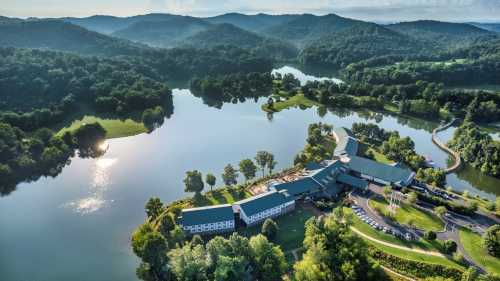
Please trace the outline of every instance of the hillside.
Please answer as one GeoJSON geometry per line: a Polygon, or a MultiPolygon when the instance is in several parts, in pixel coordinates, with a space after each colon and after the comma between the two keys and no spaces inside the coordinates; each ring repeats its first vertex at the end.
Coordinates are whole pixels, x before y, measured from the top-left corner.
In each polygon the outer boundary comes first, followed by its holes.
{"type": "Polygon", "coordinates": [[[484,36],[493,35],[488,31],[469,24],[443,22],[426,20],[424,21],[404,22],[385,26],[394,31],[407,35],[416,39],[428,41],[428,42],[446,47],[454,47],[466,45],[471,43],[478,38],[484,36]]]}
{"type": "Polygon", "coordinates": [[[130,44],[130,42],[100,34],[96,32],[90,31],[78,26],[58,20],[33,20],[29,21],[0,23],[0,46],[48,49],[72,52],[89,55],[126,55],[137,51],[139,48],[130,44]]]}
{"type": "Polygon", "coordinates": [[[259,32],[268,28],[279,25],[300,17],[300,15],[272,15],[264,14],[248,15],[237,13],[228,13],[222,15],[206,18],[204,19],[207,21],[216,24],[228,23],[236,26],[240,28],[245,29],[250,31],[259,32]]]}
{"type": "Polygon", "coordinates": [[[331,14],[323,16],[317,16],[309,14],[305,14],[279,25],[268,28],[262,32],[270,36],[271,36],[292,42],[300,47],[324,37],[344,30],[351,27],[356,24],[369,24],[364,22],[356,20],[341,17],[334,14],[331,14]]]}
{"type": "Polygon", "coordinates": [[[105,34],[110,34],[119,30],[125,29],[134,24],[139,22],[146,21],[152,22],[159,21],[165,21],[170,19],[173,17],[180,17],[178,16],[169,14],[165,14],[151,13],[153,14],[140,15],[129,17],[118,17],[103,15],[97,15],[89,17],[81,18],[61,18],[60,20],[66,21],[82,27],[89,30],[94,31],[105,34]]]}
{"type": "Polygon", "coordinates": [[[211,24],[198,18],[181,16],[171,16],[168,20],[160,21],[141,21],[133,24],[124,29],[112,33],[112,36],[129,40],[139,42],[158,47],[172,47],[178,45],[183,40],[201,31],[205,30],[211,26],[211,24]]]}
{"type": "Polygon", "coordinates": [[[308,45],[300,54],[300,60],[303,64],[310,65],[320,65],[334,67],[344,67],[350,63],[356,62],[374,57],[390,55],[398,55],[417,54],[420,52],[429,52],[433,50],[421,42],[404,35],[400,34],[375,24],[358,24],[344,30],[333,35],[326,36],[308,45]]]}
{"type": "Polygon", "coordinates": [[[496,32],[500,32],[500,23],[480,23],[474,22],[472,23],[468,23],[475,26],[483,29],[490,31],[496,32]]]}
{"type": "Polygon", "coordinates": [[[264,56],[269,56],[282,59],[293,58],[298,54],[298,50],[290,44],[276,39],[267,38],[252,32],[244,30],[233,25],[229,24],[219,24],[205,30],[189,37],[184,40],[184,45],[199,48],[210,48],[221,45],[231,45],[251,50],[264,56]]]}

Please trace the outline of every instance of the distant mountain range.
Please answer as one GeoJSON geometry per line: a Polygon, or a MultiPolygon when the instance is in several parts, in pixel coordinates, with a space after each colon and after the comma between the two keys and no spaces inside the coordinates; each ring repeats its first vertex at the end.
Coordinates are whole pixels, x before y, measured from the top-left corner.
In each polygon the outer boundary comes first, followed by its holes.
{"type": "Polygon", "coordinates": [[[230,13],[213,17],[201,18],[168,14],[149,14],[130,17],[96,16],[84,18],[36,19],[25,20],[0,17],[0,46],[43,48],[87,54],[106,55],[123,55],[150,47],[170,48],[179,47],[210,48],[219,45],[232,45],[279,59],[288,59],[297,57],[303,61],[314,61],[323,60],[347,63],[373,56],[434,52],[466,47],[474,42],[488,40],[499,37],[498,31],[500,24],[472,23],[454,23],[434,21],[417,21],[383,25],[343,17],[333,14],[318,16],[309,14],[279,15],[269,15],[265,14],[249,15],[230,13]],[[340,60],[338,56],[346,56],[350,58],[340,60]]]}

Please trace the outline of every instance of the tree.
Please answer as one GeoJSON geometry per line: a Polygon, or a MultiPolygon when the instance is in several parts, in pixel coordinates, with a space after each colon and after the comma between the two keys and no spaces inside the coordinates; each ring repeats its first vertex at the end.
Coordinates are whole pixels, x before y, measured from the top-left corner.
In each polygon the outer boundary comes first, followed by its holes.
{"type": "Polygon", "coordinates": [[[163,212],[162,214],[158,216],[157,220],[157,228],[163,236],[168,238],[170,236],[170,232],[175,228],[175,223],[173,218],[170,212],[163,212]]]}
{"type": "Polygon", "coordinates": [[[229,186],[233,185],[237,183],[238,171],[234,169],[234,167],[230,164],[228,164],[224,169],[222,176],[223,182],[224,180],[225,185],[229,186]]]}
{"type": "Polygon", "coordinates": [[[81,126],[75,130],[74,135],[75,141],[78,147],[79,151],[81,157],[97,157],[103,153],[102,149],[100,149],[100,145],[104,142],[106,135],[106,131],[99,123],[95,122],[95,123],[86,124],[81,126]]]}
{"type": "Polygon", "coordinates": [[[200,194],[204,187],[203,178],[201,172],[200,172],[196,170],[192,170],[194,171],[190,171],[186,172],[186,176],[184,180],[185,188],[185,192],[194,192],[198,195],[200,194]]]}
{"type": "Polygon", "coordinates": [[[447,212],[447,208],[444,206],[438,206],[434,208],[434,212],[441,218],[443,218],[443,217],[446,213],[447,212]]]}
{"type": "Polygon", "coordinates": [[[278,231],[278,226],[275,221],[269,218],[265,220],[262,226],[261,233],[262,234],[267,237],[271,241],[275,239],[278,231]]]}
{"type": "Polygon", "coordinates": [[[171,269],[177,280],[184,281],[203,281],[208,280],[207,273],[207,264],[206,253],[203,245],[197,245],[192,247],[191,245],[185,245],[185,246],[171,250],[168,254],[170,259],[169,266],[171,269]]]}
{"type": "Polygon", "coordinates": [[[412,205],[416,203],[418,198],[418,196],[416,192],[410,192],[408,195],[407,199],[409,204],[413,204],[412,205]]]}
{"type": "Polygon", "coordinates": [[[489,254],[492,256],[500,258],[500,225],[496,225],[490,226],[484,235],[483,238],[483,243],[485,246],[489,254]]]}
{"type": "Polygon", "coordinates": [[[162,211],[163,205],[159,198],[155,197],[149,199],[145,207],[147,216],[154,220],[154,219],[160,215],[162,211]]]}
{"type": "Polygon", "coordinates": [[[436,233],[433,231],[429,231],[431,230],[424,232],[424,238],[430,241],[432,241],[436,239],[437,237],[436,233]]]}
{"type": "Polygon", "coordinates": [[[132,248],[134,252],[143,262],[148,264],[150,270],[148,274],[145,273],[146,268],[140,266],[141,275],[154,275],[158,279],[165,275],[164,269],[164,265],[168,262],[166,254],[168,247],[165,239],[159,232],[155,231],[150,223],[144,223],[136,229],[132,235],[132,248]]]}
{"type": "Polygon", "coordinates": [[[496,204],[495,202],[496,207],[496,211],[497,215],[499,215],[500,217],[500,196],[497,196],[496,199],[496,204]]]}
{"type": "Polygon", "coordinates": [[[199,235],[194,235],[191,240],[191,246],[204,245],[204,242],[201,236],[199,235]]]}
{"type": "Polygon", "coordinates": [[[270,176],[271,175],[273,171],[277,164],[277,161],[274,160],[274,155],[270,153],[267,156],[267,165],[269,172],[270,176]]]}
{"type": "Polygon", "coordinates": [[[206,176],[206,180],[205,178],[206,183],[210,186],[210,189],[211,191],[213,187],[216,183],[216,178],[213,174],[209,173],[206,176]]]}
{"type": "Polygon", "coordinates": [[[256,172],[257,168],[251,159],[245,159],[241,161],[240,161],[239,165],[240,171],[244,176],[247,181],[255,177],[256,172]]]}
{"type": "Polygon", "coordinates": [[[450,254],[455,253],[457,249],[457,245],[455,241],[451,240],[446,240],[443,244],[443,249],[445,253],[450,254]]]}
{"type": "Polygon", "coordinates": [[[269,155],[270,153],[266,151],[258,151],[256,156],[255,159],[256,163],[260,168],[262,171],[262,176],[264,176],[265,170],[268,164],[269,155]]]}
{"type": "Polygon", "coordinates": [[[273,243],[269,242],[265,236],[259,234],[259,235],[252,237],[249,242],[251,257],[251,264],[253,268],[253,274],[254,280],[269,281],[281,280],[282,277],[286,270],[286,262],[284,254],[279,246],[275,246],[273,243]]]}
{"type": "Polygon", "coordinates": [[[378,269],[368,258],[366,244],[358,237],[351,232],[349,226],[349,218],[345,217],[341,208],[337,208],[330,214],[325,217],[319,218],[312,218],[306,222],[306,232],[303,244],[306,249],[303,259],[294,265],[295,273],[295,280],[311,281],[324,280],[381,280],[378,269]]]}

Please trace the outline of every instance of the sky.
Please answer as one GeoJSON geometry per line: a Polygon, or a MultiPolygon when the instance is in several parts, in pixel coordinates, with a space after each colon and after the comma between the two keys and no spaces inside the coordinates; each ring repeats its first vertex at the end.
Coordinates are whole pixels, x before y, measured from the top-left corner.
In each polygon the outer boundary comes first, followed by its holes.
{"type": "Polygon", "coordinates": [[[156,12],[198,16],[210,16],[230,12],[236,12],[248,14],[265,13],[275,14],[294,13],[311,13],[319,15],[333,13],[357,19],[388,22],[406,20],[428,19],[450,21],[493,21],[500,22],[500,0],[252,0],[248,1],[238,0],[82,0],[0,0],[0,15],[14,17],[62,17],[66,16],[83,17],[97,14],[102,15],[128,16],[156,12]]]}

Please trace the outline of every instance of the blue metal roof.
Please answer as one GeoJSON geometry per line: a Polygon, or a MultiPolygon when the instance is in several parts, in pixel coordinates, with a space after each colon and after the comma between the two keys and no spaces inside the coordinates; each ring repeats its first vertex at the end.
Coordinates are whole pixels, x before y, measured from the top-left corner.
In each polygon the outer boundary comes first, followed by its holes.
{"type": "Polygon", "coordinates": [[[273,186],[276,190],[280,191],[283,190],[287,190],[289,194],[293,195],[294,196],[307,192],[313,192],[318,191],[321,187],[320,185],[311,178],[309,177],[305,177],[295,181],[277,184],[273,186]]]}
{"type": "Polygon", "coordinates": [[[251,216],[255,214],[263,211],[294,200],[296,200],[285,191],[287,190],[278,191],[274,190],[243,200],[234,203],[234,205],[239,205],[242,210],[244,211],[247,216],[251,216]]]}
{"type": "Polygon", "coordinates": [[[350,186],[363,189],[367,189],[368,187],[368,183],[366,180],[362,179],[343,173],[338,175],[337,180],[338,182],[346,184],[350,186]]]}
{"type": "Polygon", "coordinates": [[[183,209],[181,213],[180,223],[184,226],[187,226],[203,224],[219,222],[224,221],[234,220],[234,215],[233,211],[232,206],[228,204],[220,205],[186,209],[183,209]]]}
{"type": "Polygon", "coordinates": [[[325,187],[329,184],[336,181],[336,177],[339,173],[343,171],[343,165],[340,161],[336,160],[324,168],[316,171],[310,176],[312,178],[317,182],[323,187],[325,187]]]}
{"type": "Polygon", "coordinates": [[[337,142],[336,147],[334,151],[334,155],[336,156],[345,155],[343,154],[352,155],[356,155],[358,150],[358,141],[352,134],[348,129],[341,127],[340,128],[336,128],[335,127],[334,132],[337,137],[337,142]]]}
{"type": "Polygon", "coordinates": [[[411,183],[415,174],[411,170],[393,166],[381,163],[368,159],[356,156],[349,156],[349,160],[348,165],[351,170],[358,172],[362,174],[381,179],[382,180],[393,183],[398,184],[402,186],[406,186],[411,183]]]}

